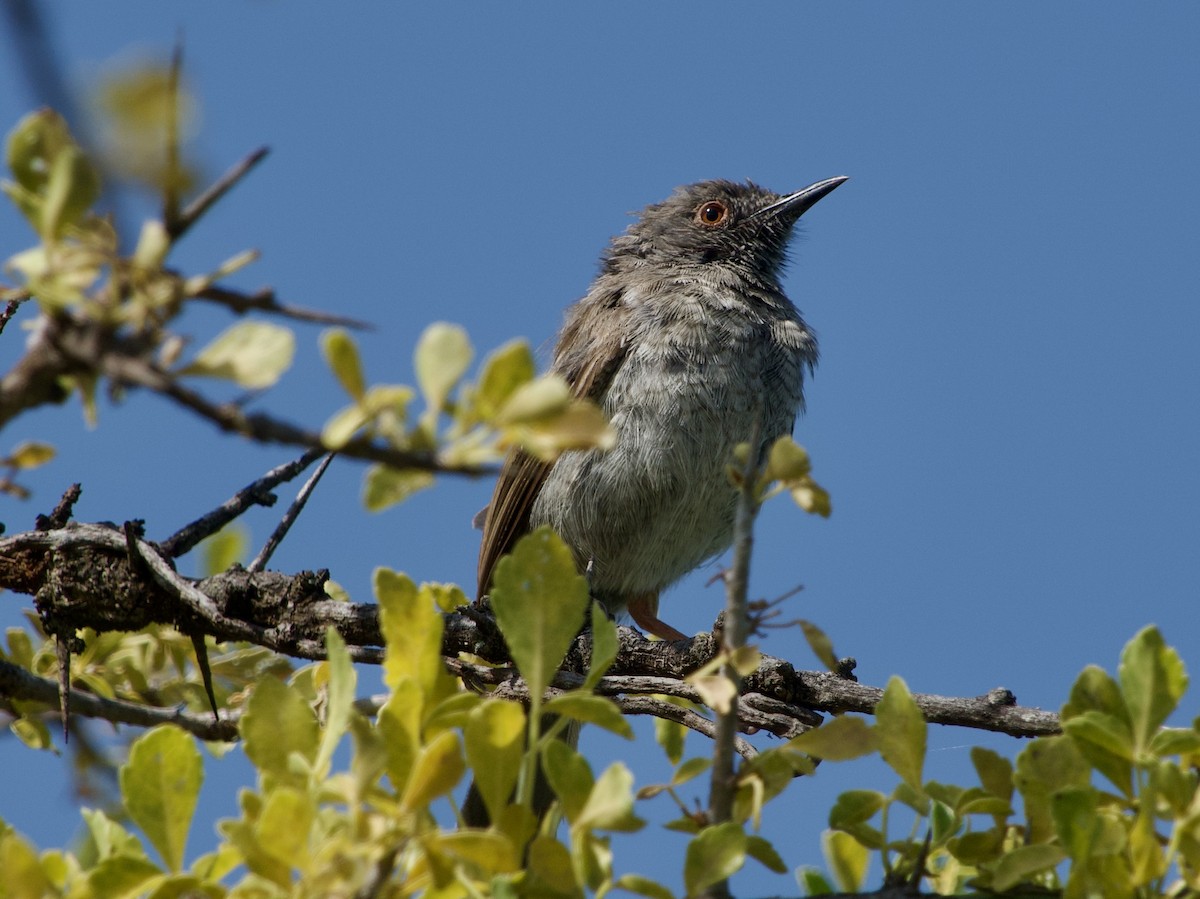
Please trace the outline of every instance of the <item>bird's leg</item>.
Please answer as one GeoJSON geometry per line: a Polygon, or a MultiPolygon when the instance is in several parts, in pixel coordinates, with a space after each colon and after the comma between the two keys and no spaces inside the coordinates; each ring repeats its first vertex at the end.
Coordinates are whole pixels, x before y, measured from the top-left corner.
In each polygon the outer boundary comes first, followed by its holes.
{"type": "Polygon", "coordinates": [[[667,641],[675,641],[689,639],[686,635],[667,624],[657,617],[658,604],[658,593],[654,592],[635,596],[629,600],[626,607],[633,621],[644,631],[667,641]]]}

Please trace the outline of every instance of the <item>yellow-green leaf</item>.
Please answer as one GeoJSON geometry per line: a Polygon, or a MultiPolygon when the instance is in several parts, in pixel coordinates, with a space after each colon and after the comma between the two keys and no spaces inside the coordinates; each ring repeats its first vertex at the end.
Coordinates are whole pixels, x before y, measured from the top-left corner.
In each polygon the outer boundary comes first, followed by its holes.
{"type": "Polygon", "coordinates": [[[573,823],[573,829],[598,829],[625,832],[637,831],[644,823],[633,814],[633,774],[621,762],[615,762],[601,774],[593,786],[586,802],[573,823]]]}
{"type": "Polygon", "coordinates": [[[869,858],[868,849],[847,833],[837,830],[824,832],[822,836],[822,848],[826,863],[831,871],[838,886],[843,892],[858,892],[862,890],[869,858]]]}
{"type": "Polygon", "coordinates": [[[461,778],[466,768],[457,732],[444,731],[435,737],[420,750],[405,788],[401,803],[404,810],[415,811],[425,808],[435,799],[451,791],[461,778]]]}
{"type": "Polygon", "coordinates": [[[807,451],[796,443],[790,436],[785,435],[778,438],[772,445],[768,453],[767,463],[764,477],[768,480],[793,481],[811,474],[811,463],[807,451]]]}
{"type": "Polygon", "coordinates": [[[301,780],[291,767],[289,757],[294,753],[311,762],[318,750],[319,728],[314,713],[299,691],[274,677],[265,677],[257,682],[240,725],[246,755],[262,774],[296,786],[302,785],[301,780]]]}
{"type": "Polygon", "coordinates": [[[526,716],[520,704],[496,700],[487,700],[471,711],[465,731],[465,747],[467,760],[474,773],[476,786],[492,819],[496,820],[509,802],[518,779],[524,747],[526,716]]]}
{"type": "Polygon", "coordinates": [[[567,819],[574,823],[588,801],[595,783],[590,767],[582,755],[562,740],[553,740],[543,751],[543,769],[547,779],[559,799],[567,819]]]}
{"type": "Polygon", "coordinates": [[[326,632],[326,640],[328,681],[326,687],[325,722],[314,767],[319,777],[326,776],[335,750],[348,729],[355,696],[356,676],[344,639],[331,625],[326,632]]]}
{"type": "Polygon", "coordinates": [[[405,500],[414,493],[433,486],[435,478],[431,472],[413,469],[398,469],[380,464],[370,466],[365,477],[363,499],[364,505],[369,511],[376,512],[381,511],[405,500]]]}
{"type": "Polygon", "coordinates": [[[361,401],[365,392],[365,381],[358,349],[353,337],[346,330],[338,328],[326,331],[321,338],[321,349],[326,362],[345,391],[356,401],[361,401]]]}
{"type": "Polygon", "coordinates": [[[923,716],[903,680],[893,675],[885,688],[883,697],[876,708],[876,733],[882,758],[911,788],[920,793],[922,789],[922,776],[926,745],[927,726],[923,716]]]}
{"type": "Polygon", "coordinates": [[[294,355],[295,339],[292,330],[270,323],[249,321],[232,325],[205,347],[192,362],[181,370],[180,374],[214,377],[228,379],[247,389],[260,389],[272,386],[291,364],[294,355]]]}
{"type": "Polygon", "coordinates": [[[171,871],[181,871],[187,837],[203,776],[202,761],[193,737],[172,725],[162,725],[149,731],[132,744],[128,762],[119,770],[122,799],[131,818],[147,836],[171,871]]]}
{"type": "Polygon", "coordinates": [[[1130,715],[1135,746],[1139,752],[1148,747],[1155,733],[1175,708],[1186,689],[1188,680],[1182,661],[1174,649],[1166,645],[1157,627],[1149,626],[1141,631],[1127,644],[1122,653],[1118,674],[1121,691],[1130,715]]]}
{"type": "Polygon", "coordinates": [[[1054,868],[1064,860],[1066,856],[1060,846],[1042,843],[1017,847],[1003,854],[995,866],[991,888],[997,892],[1005,892],[1024,882],[1029,881],[1034,875],[1054,868]]]}
{"type": "Polygon", "coordinates": [[[525,424],[560,414],[566,410],[571,400],[570,388],[559,375],[546,375],[538,379],[521,385],[511,394],[497,416],[497,424],[504,425],[525,424]]]}
{"type": "Polygon", "coordinates": [[[799,623],[808,645],[822,664],[830,671],[838,671],[838,660],[834,651],[831,639],[823,631],[810,621],[800,619],[799,623]]]}
{"type": "Polygon", "coordinates": [[[829,827],[837,829],[845,829],[869,820],[882,809],[887,802],[887,797],[880,792],[867,790],[852,790],[841,793],[829,813],[829,827]]]}
{"type": "Polygon", "coordinates": [[[876,732],[864,719],[855,716],[843,715],[832,719],[821,725],[798,736],[789,741],[789,746],[804,753],[832,761],[839,761],[857,758],[875,751],[879,748],[876,732]]]}
{"type": "Polygon", "coordinates": [[[368,414],[358,405],[350,405],[333,414],[326,423],[322,430],[321,439],[323,446],[332,450],[338,450],[345,446],[368,420],[368,414]]]}
{"type": "Polygon", "coordinates": [[[9,891],[8,895],[21,899],[35,899],[39,897],[56,894],[41,867],[37,853],[33,846],[13,830],[0,830],[0,869],[3,873],[5,888],[9,891]]]}
{"type": "Polygon", "coordinates": [[[693,896],[718,882],[729,878],[743,866],[747,847],[747,838],[740,825],[733,822],[726,822],[704,828],[688,845],[685,858],[684,881],[688,895],[693,896]]]}
{"type": "Polygon", "coordinates": [[[245,558],[249,544],[249,533],[246,527],[239,522],[233,522],[223,528],[215,534],[205,539],[200,545],[202,563],[200,568],[204,577],[212,576],[225,571],[245,558]]]}
{"type": "Polygon", "coordinates": [[[1087,785],[1091,776],[1091,769],[1069,736],[1037,738],[1018,755],[1014,781],[1023,798],[1027,822],[1027,843],[1039,843],[1050,839],[1054,832],[1050,808],[1050,798],[1064,788],[1087,785]]]}
{"type": "Polygon", "coordinates": [[[586,580],[578,574],[572,554],[559,536],[546,526],[520,539],[510,556],[503,558],[497,566],[491,596],[497,622],[520,672],[525,679],[536,707],[572,641],[582,626],[589,599],[586,580]]]}
{"type": "Polygon", "coordinates": [[[428,590],[419,590],[405,574],[379,567],[374,574],[374,591],[380,610],[380,625],[386,646],[384,668],[384,681],[393,690],[403,676],[410,676],[416,679],[425,694],[432,699],[441,694],[436,688],[442,679],[449,680],[441,661],[441,647],[444,622],[428,590]]]}
{"type": "Polygon", "coordinates": [[[752,834],[747,836],[747,845],[746,850],[748,855],[758,861],[771,871],[782,874],[788,872],[788,867],[772,844],[763,837],[752,834]]]}
{"type": "Polygon", "coordinates": [[[592,602],[591,609],[592,652],[586,679],[582,689],[592,690],[607,671],[617,656],[619,644],[615,623],[609,617],[599,602],[592,602]]]}
{"type": "Polygon", "coordinates": [[[317,813],[315,804],[307,792],[279,785],[267,795],[265,804],[254,828],[258,844],[264,852],[288,867],[304,871],[309,865],[310,830],[317,813]]]}
{"type": "Polygon", "coordinates": [[[1008,803],[1011,799],[1013,791],[1013,766],[1010,761],[992,750],[982,747],[972,747],[971,752],[971,759],[984,790],[1008,803]]]}
{"type": "Polygon", "coordinates": [[[596,725],[627,739],[633,739],[633,732],[625,717],[612,701],[604,697],[577,691],[573,691],[555,697],[543,706],[543,711],[548,714],[560,715],[583,723],[596,725]]]}
{"type": "Polygon", "coordinates": [[[377,731],[384,751],[387,771],[397,792],[402,792],[408,783],[420,746],[421,731],[420,727],[424,697],[417,680],[413,676],[405,675],[392,688],[392,694],[378,714],[377,731]]]}
{"type": "Polygon", "coordinates": [[[1126,797],[1133,798],[1133,762],[1134,754],[1133,737],[1126,722],[1114,716],[1095,710],[1088,710],[1062,722],[1063,731],[1074,740],[1077,747],[1088,761],[1117,787],[1126,797]]]}
{"type": "Polygon", "coordinates": [[[436,415],[443,407],[450,393],[466,371],[473,356],[473,350],[465,331],[461,327],[442,322],[429,325],[420,338],[415,351],[414,362],[417,379],[425,398],[429,412],[436,415]]]}
{"type": "Polygon", "coordinates": [[[653,899],[674,899],[674,895],[668,888],[657,882],[641,875],[631,874],[625,874],[618,878],[613,884],[615,888],[653,899]]]}
{"type": "Polygon", "coordinates": [[[18,444],[3,462],[3,464],[19,469],[31,469],[47,463],[55,457],[56,451],[53,446],[39,442],[28,441],[18,444]]]}
{"type": "Polygon", "coordinates": [[[480,416],[486,420],[493,420],[514,392],[522,385],[532,380],[535,373],[534,360],[528,344],[523,340],[514,340],[497,349],[485,359],[478,381],[476,399],[480,416]]]}

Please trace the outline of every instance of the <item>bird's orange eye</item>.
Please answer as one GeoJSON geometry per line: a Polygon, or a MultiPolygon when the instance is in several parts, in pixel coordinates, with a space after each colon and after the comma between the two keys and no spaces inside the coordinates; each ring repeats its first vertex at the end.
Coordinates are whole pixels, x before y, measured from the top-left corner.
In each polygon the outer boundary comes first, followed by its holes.
{"type": "Polygon", "coordinates": [[[728,217],[729,213],[728,207],[720,201],[708,201],[700,206],[695,213],[696,221],[703,226],[714,227],[722,225],[728,217]]]}

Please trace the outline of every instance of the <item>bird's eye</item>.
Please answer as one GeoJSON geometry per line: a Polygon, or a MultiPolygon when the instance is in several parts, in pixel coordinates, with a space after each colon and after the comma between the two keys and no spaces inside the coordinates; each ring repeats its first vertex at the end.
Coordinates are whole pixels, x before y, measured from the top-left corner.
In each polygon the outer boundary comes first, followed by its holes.
{"type": "Polygon", "coordinates": [[[695,215],[696,221],[700,224],[707,227],[716,227],[721,225],[727,220],[729,213],[728,207],[721,201],[707,201],[697,209],[695,215]]]}

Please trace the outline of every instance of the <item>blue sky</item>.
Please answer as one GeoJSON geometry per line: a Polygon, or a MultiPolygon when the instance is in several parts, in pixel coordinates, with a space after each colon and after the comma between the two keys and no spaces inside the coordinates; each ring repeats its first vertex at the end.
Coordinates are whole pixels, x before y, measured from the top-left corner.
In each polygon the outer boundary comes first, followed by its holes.
{"type": "MultiPolygon", "coordinates": [[[[269,159],[185,240],[173,262],[200,271],[251,245],[264,257],[234,282],[250,290],[270,283],[284,300],[376,322],[360,340],[372,381],[411,381],[411,350],[423,326],[436,319],[465,323],[481,353],[519,335],[542,347],[554,334],[564,306],[585,292],[603,245],[640,208],[701,177],[750,178],[782,192],[837,174],[853,179],[806,216],[785,286],[821,338],[822,358],[797,432],[835,504],[830,521],[811,519],[778,499],[761,516],[751,592],[769,598],[804,584],[785,612],[821,625],[869,684],[899,673],[914,690],[972,696],[1003,684],[1025,704],[1057,709],[1084,664],[1114,667],[1124,641],[1152,621],[1194,666],[1200,665],[1200,351],[1200,57],[1195,51],[1200,9],[1189,4],[905,5],[540,4],[535,7],[183,3],[54,6],[53,28],[73,83],[82,89],[116,64],[167,55],[178,32],[185,38],[188,77],[204,103],[197,153],[211,176],[261,143],[273,148],[269,159]]],[[[8,531],[26,530],[72,480],[83,480],[82,520],[145,518],[151,536],[163,537],[292,453],[247,446],[148,397],[134,396],[85,431],[76,405],[25,415],[2,436],[5,449],[30,437],[54,441],[61,456],[30,479],[34,502],[0,501],[8,531]]],[[[489,482],[449,482],[379,516],[361,510],[357,465],[337,462],[273,563],[283,570],[328,567],[359,601],[368,599],[371,568],[387,564],[421,578],[471,584],[478,539],[469,519],[488,500],[489,482]]],[[[0,744],[5,770],[22,770],[0,797],[0,815],[45,846],[67,841],[79,821],[62,764],[9,741],[0,744]]],[[[825,810],[842,788],[891,785],[875,767],[841,765],[793,787],[764,830],[790,864],[816,863],[825,810]]],[[[316,353],[318,329],[300,328],[297,366],[264,402],[278,412],[317,427],[343,400],[316,353]]],[[[706,569],[664,597],[663,618],[686,632],[708,628],[722,601],[706,569]]],[[[943,781],[969,778],[968,746],[981,742],[1015,753],[1021,745],[960,730],[933,729],[928,775],[943,781]]],[[[678,883],[678,836],[657,831],[631,841],[623,867],[678,883]]],[[[245,766],[210,762],[200,815],[230,815],[245,766]]],[[[0,103],[5,130],[33,105],[6,49],[0,103]]],[[[817,668],[796,629],[770,633],[763,651],[817,668]]],[[[749,869],[733,885],[740,895],[793,892],[791,879],[749,869]]],[[[0,208],[0,254],[33,242],[14,212],[0,208]]],[[[639,784],[664,776],[648,746],[631,751],[639,784]]],[[[583,744],[599,766],[632,750],[595,736],[583,744]]],[[[228,323],[209,312],[186,321],[202,339],[228,323]]],[[[0,340],[0,368],[8,369],[21,347],[13,327],[0,340]]],[[[250,517],[256,544],[270,532],[276,512],[250,517]]],[[[3,621],[14,621],[26,598],[5,596],[3,621]]],[[[212,844],[203,819],[191,842],[192,854],[212,844]]]]}

